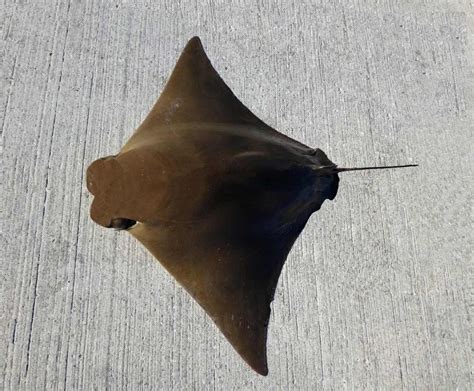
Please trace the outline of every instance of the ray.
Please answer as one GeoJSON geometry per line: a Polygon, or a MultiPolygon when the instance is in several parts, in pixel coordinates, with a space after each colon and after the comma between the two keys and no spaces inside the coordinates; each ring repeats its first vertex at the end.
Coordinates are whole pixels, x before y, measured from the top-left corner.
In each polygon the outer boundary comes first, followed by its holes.
{"type": "Polygon", "coordinates": [[[336,197],[340,172],[373,168],[338,168],[319,148],[311,148],[276,131],[259,119],[237,99],[212,66],[198,37],[194,37],[186,45],[164,90],[149,114],[118,153],[92,162],[87,171],[87,188],[94,196],[90,212],[92,220],[104,227],[125,230],[142,243],[161,264],[200,305],[240,356],[259,374],[268,375],[266,346],[271,304],[282,268],[293,244],[312,214],[320,209],[325,200],[336,197]]]}

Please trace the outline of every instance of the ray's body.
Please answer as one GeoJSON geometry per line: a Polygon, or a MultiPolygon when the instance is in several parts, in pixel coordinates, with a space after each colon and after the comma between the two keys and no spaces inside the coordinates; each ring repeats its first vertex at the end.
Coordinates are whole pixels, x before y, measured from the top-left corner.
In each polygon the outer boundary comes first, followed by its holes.
{"type": "Polygon", "coordinates": [[[117,155],[97,160],[88,169],[87,186],[95,196],[91,209],[92,220],[106,227],[125,228],[147,248],[205,310],[244,360],[260,374],[267,374],[266,343],[270,306],[282,267],[291,248],[312,213],[318,210],[326,199],[333,199],[337,192],[339,179],[337,173],[346,170],[337,168],[321,150],[308,147],[276,131],[258,119],[236,98],[211,65],[198,38],[193,38],[185,48],[165,89],[149,115],[117,155]]]}

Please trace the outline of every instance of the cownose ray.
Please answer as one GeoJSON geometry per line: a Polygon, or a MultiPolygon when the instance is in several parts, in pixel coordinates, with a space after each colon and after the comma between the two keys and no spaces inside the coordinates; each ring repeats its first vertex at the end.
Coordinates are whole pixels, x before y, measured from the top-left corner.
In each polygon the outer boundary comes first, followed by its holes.
{"type": "MultiPolygon", "coordinates": [[[[94,197],[90,212],[92,219],[103,227],[125,229],[145,246],[203,308],[241,357],[259,374],[267,375],[266,343],[271,304],[282,267],[293,244],[313,212],[318,211],[326,199],[332,200],[338,191],[338,172],[371,168],[340,168],[330,161],[322,150],[311,148],[276,131],[259,119],[237,99],[212,66],[198,37],[194,37],[186,45],[163,92],[147,117],[117,154],[94,161],[87,169],[87,187],[94,197]]],[[[374,168],[406,167],[399,165],[374,168]]]]}

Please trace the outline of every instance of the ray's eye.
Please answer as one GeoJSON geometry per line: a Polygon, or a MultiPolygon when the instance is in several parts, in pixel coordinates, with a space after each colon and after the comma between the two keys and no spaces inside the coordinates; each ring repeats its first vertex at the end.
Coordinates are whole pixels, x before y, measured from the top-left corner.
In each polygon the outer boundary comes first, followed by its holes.
{"type": "Polygon", "coordinates": [[[116,230],[125,230],[135,225],[137,222],[134,220],[129,219],[125,218],[114,218],[111,222],[109,228],[113,228],[116,230]]]}

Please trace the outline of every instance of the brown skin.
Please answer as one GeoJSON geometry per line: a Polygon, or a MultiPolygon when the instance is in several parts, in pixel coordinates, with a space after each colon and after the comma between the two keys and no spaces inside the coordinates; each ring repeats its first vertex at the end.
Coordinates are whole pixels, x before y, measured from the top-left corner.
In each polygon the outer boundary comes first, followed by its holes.
{"type": "Polygon", "coordinates": [[[310,148],[274,130],[254,116],[233,94],[211,65],[199,40],[196,36],[188,42],[162,94],[148,116],[117,155],[100,159],[92,163],[87,170],[87,187],[95,197],[91,207],[91,218],[104,227],[127,230],[146,247],[204,309],[243,359],[259,374],[267,375],[266,342],[271,303],[282,267],[293,244],[312,213],[320,208],[325,199],[333,199],[337,192],[339,170],[321,150],[310,148]]]}

